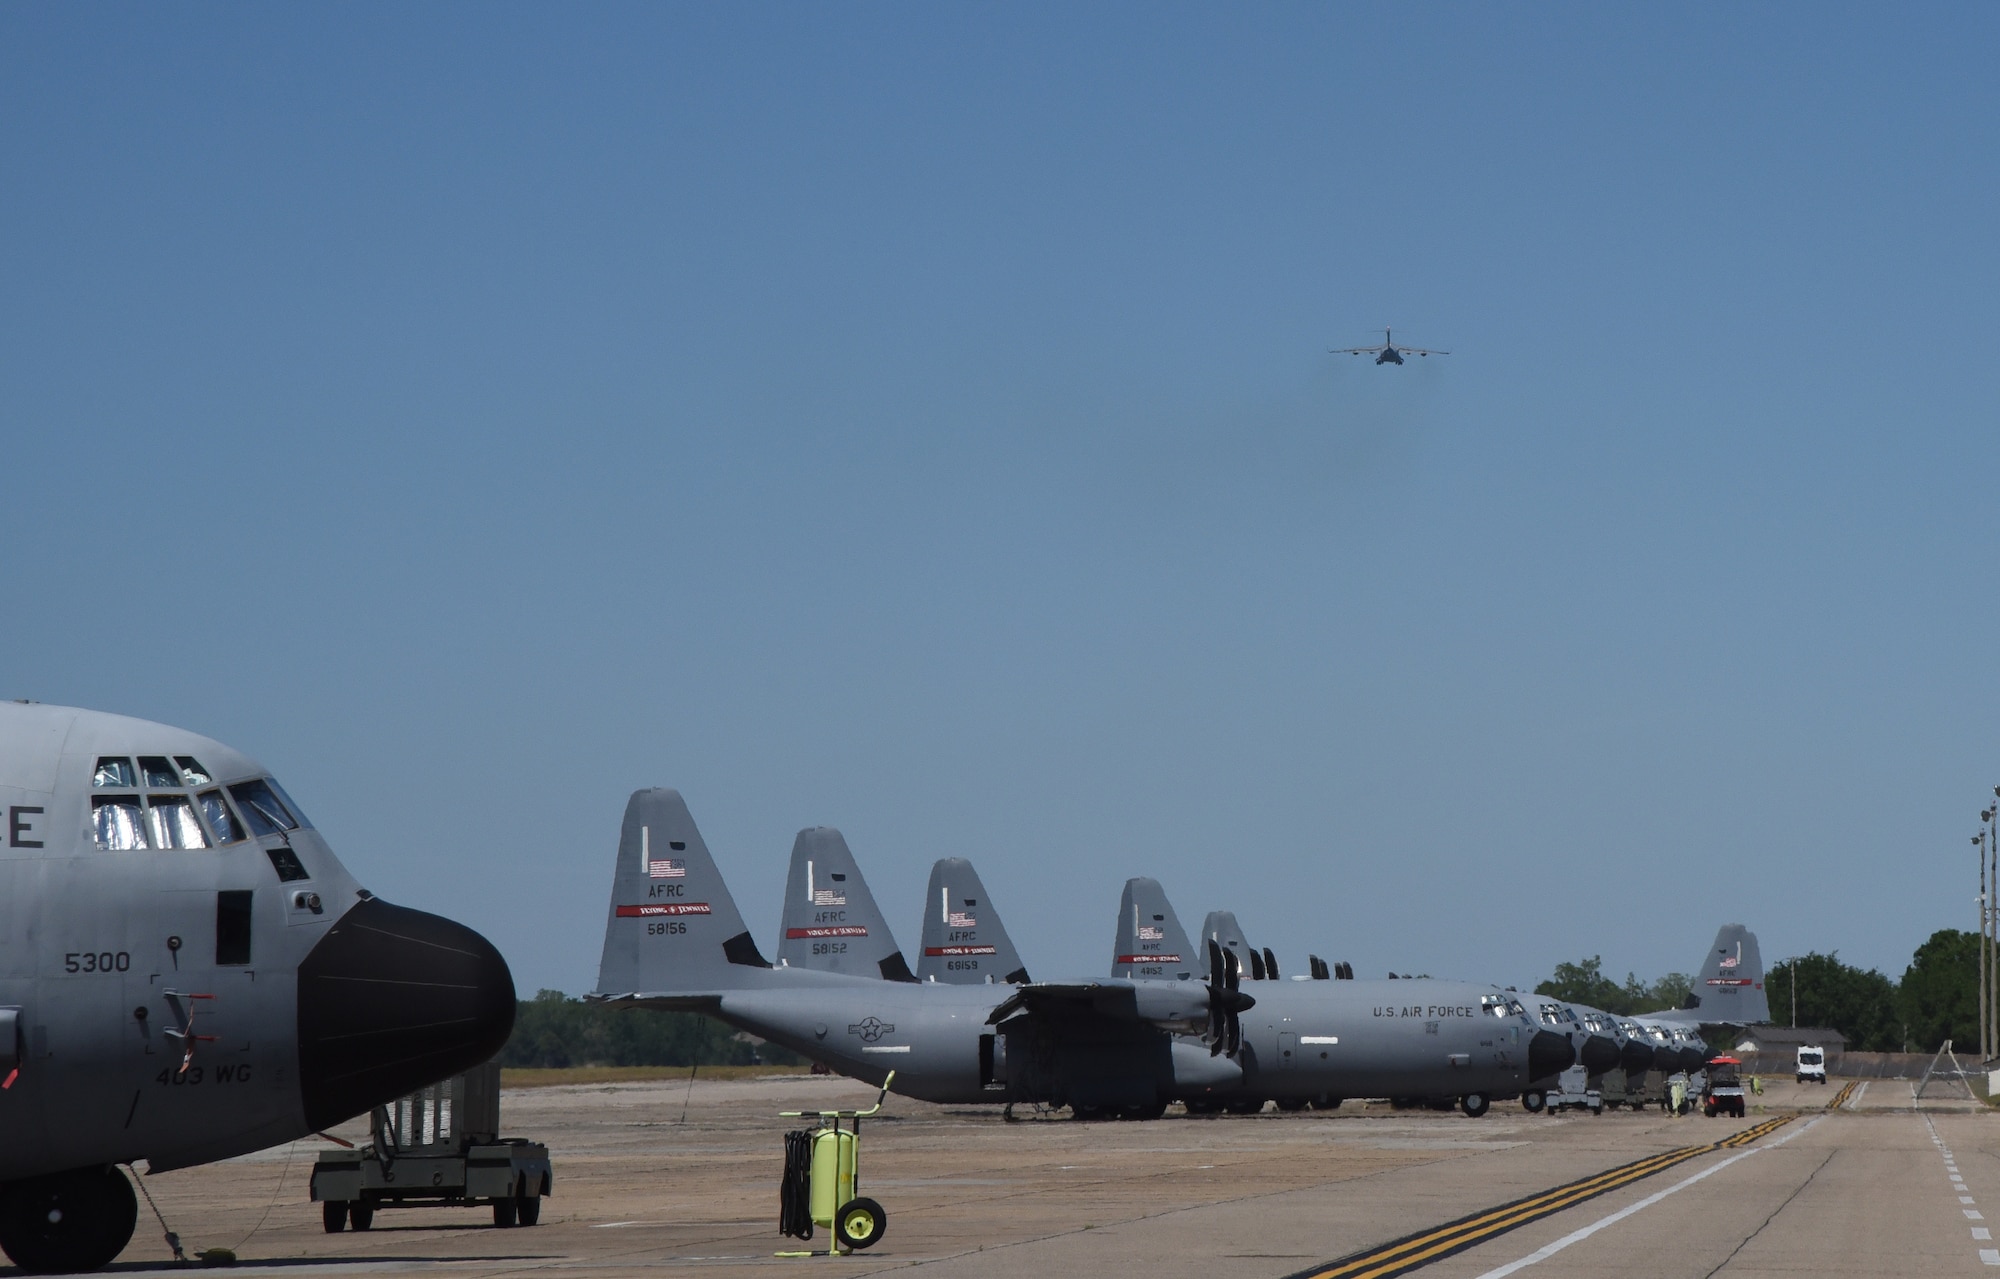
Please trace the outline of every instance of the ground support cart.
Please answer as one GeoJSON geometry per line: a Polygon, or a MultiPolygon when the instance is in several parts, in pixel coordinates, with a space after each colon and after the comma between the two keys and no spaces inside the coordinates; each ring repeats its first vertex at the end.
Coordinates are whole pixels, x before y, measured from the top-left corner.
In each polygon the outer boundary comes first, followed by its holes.
{"type": "Polygon", "coordinates": [[[1598,1090],[1589,1088],[1587,1070],[1579,1065],[1564,1071],[1558,1078],[1558,1087],[1545,1092],[1546,1112],[1552,1115],[1571,1109],[1584,1109],[1601,1116],[1604,1106],[1603,1096],[1598,1090]]]}
{"type": "Polygon", "coordinates": [[[491,1205],[495,1227],[532,1226],[538,1222],[541,1198],[552,1192],[552,1170],[546,1146],[522,1139],[498,1137],[499,1067],[493,1063],[374,1109],[371,1116],[371,1141],[360,1148],[321,1152],[311,1180],[311,1200],[321,1203],[325,1231],[369,1230],[377,1209],[491,1205]]]}
{"type": "Polygon", "coordinates": [[[816,1227],[830,1232],[825,1254],[809,1250],[780,1252],[774,1255],[785,1257],[843,1254],[873,1246],[886,1231],[886,1213],[876,1201],[857,1195],[860,1119],[880,1111],[894,1075],[892,1070],[883,1082],[876,1104],[867,1110],[800,1112],[781,1112],[781,1117],[813,1117],[821,1120],[821,1127],[786,1133],[786,1162],[780,1197],[780,1233],[810,1241],[816,1227]],[[842,1120],[851,1120],[851,1127],[842,1127],[842,1120]]]}

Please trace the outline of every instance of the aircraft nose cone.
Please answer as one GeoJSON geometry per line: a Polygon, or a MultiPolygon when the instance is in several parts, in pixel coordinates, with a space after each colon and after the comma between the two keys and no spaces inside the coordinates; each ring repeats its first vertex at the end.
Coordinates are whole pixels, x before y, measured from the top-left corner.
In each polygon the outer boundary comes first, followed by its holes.
{"type": "Polygon", "coordinates": [[[1654,1051],[1650,1046],[1635,1039],[1631,1039],[1626,1042],[1620,1058],[1620,1064],[1629,1074],[1650,1070],[1654,1061],[1654,1051]]]}
{"type": "Polygon", "coordinates": [[[1566,1037],[1551,1031],[1537,1031],[1530,1042],[1528,1056],[1530,1079],[1543,1079],[1556,1075],[1575,1062],[1575,1050],[1566,1037]]]}
{"type": "Polygon", "coordinates": [[[385,1102],[491,1059],[506,1042],[516,1013],[515,990],[506,961],[486,939],[468,927],[441,917],[371,899],[358,903],[334,924],[298,967],[298,1023],[301,1093],[308,1126],[320,1131],[385,1102]]]}
{"type": "Polygon", "coordinates": [[[1585,1039],[1580,1053],[1581,1061],[1591,1076],[1600,1075],[1618,1064],[1621,1058],[1617,1045],[1608,1037],[1593,1035],[1585,1039]]]}

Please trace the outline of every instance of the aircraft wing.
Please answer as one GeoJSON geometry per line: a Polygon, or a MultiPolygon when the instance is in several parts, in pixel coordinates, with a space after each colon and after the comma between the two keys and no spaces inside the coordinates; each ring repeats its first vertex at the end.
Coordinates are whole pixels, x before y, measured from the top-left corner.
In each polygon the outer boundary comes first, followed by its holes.
{"type": "Polygon", "coordinates": [[[1378,354],[1389,348],[1385,345],[1377,345],[1372,347],[1335,349],[1329,353],[1360,355],[1378,354]]]}
{"type": "Polygon", "coordinates": [[[631,992],[630,993],[590,994],[583,997],[588,1002],[671,1011],[714,1012],[720,1008],[723,997],[718,993],[690,994],[631,992]]]}
{"type": "Polygon", "coordinates": [[[1436,350],[1403,346],[1399,346],[1395,349],[1404,354],[1412,354],[1420,356],[1427,356],[1432,354],[1447,355],[1451,353],[1443,350],[1436,350]]]}
{"type": "Polygon", "coordinates": [[[1098,981],[1067,983],[1033,983],[1022,986],[991,1012],[987,1023],[996,1025],[1019,1016],[1061,1020],[1101,1019],[1128,1022],[1143,1022],[1178,1033],[1198,1033],[1208,1022],[1208,990],[1202,983],[1112,978],[1098,981]]]}

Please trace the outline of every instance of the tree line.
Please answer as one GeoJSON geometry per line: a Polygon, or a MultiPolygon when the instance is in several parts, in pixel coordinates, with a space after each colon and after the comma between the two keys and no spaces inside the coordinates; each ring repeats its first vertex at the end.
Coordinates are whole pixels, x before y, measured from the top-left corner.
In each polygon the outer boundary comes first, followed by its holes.
{"type": "MultiPolygon", "coordinates": [[[[1815,951],[1769,964],[1764,985],[1774,1023],[1792,1024],[1794,972],[1797,986],[1797,1025],[1835,1028],[1843,1034],[1850,1050],[1931,1052],[1948,1039],[1959,1045],[1978,1045],[1978,934],[1944,928],[1917,947],[1899,982],[1880,972],[1843,963],[1835,951],[1823,954],[1815,951]]],[[[1686,974],[1673,973],[1647,984],[1630,973],[1622,985],[1604,974],[1600,956],[1556,966],[1553,977],[1534,988],[1537,993],[1626,1015],[1684,1007],[1693,982],[1686,974]]]]}
{"type": "Polygon", "coordinates": [[[519,1001],[514,1029],[499,1057],[502,1067],[751,1065],[755,1064],[801,1064],[804,1059],[776,1045],[757,1041],[701,1014],[620,1007],[571,998],[559,991],[544,989],[532,999],[519,1001]]]}

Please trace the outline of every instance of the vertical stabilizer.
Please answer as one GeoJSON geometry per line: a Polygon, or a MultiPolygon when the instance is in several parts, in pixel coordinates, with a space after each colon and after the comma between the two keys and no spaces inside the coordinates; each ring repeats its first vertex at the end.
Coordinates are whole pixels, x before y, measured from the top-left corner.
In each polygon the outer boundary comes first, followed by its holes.
{"type": "Polygon", "coordinates": [[[1767,1023],[1771,1020],[1766,991],[1764,970],[1756,935],[1740,924],[1722,925],[1695,981],[1688,1008],[1697,1013],[1702,1023],[1748,1025],[1767,1023]]]}
{"type": "Polygon", "coordinates": [[[1122,894],[1115,941],[1112,976],[1125,978],[1144,977],[1192,980],[1202,971],[1194,949],[1157,880],[1141,877],[1128,880],[1122,894]]]}
{"type": "Polygon", "coordinates": [[[751,971],[769,968],[749,934],[679,792],[662,788],[636,791],[628,802],[621,830],[597,988],[598,994],[674,994],[724,990],[752,984],[751,971]]]}
{"type": "Polygon", "coordinates": [[[1030,978],[970,860],[944,857],[934,864],[927,891],[917,978],[949,984],[1026,983],[1030,978]]]}
{"type": "Polygon", "coordinates": [[[869,978],[908,981],[915,980],[843,837],[835,827],[814,827],[800,831],[795,839],[787,885],[778,958],[780,965],[869,978]]]}
{"type": "Polygon", "coordinates": [[[1263,960],[1261,956],[1250,947],[1233,913],[1229,911],[1211,911],[1204,919],[1201,936],[1202,957],[1198,961],[1198,967],[1206,974],[1206,942],[1211,940],[1236,955],[1242,975],[1262,979],[1263,960]]]}

